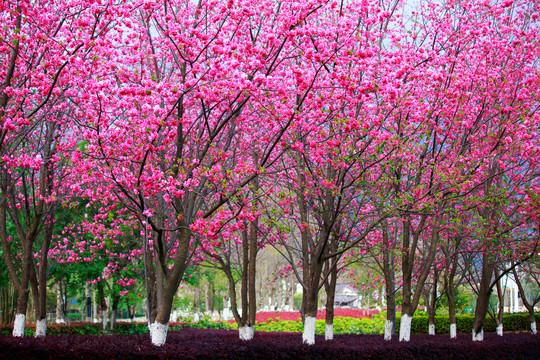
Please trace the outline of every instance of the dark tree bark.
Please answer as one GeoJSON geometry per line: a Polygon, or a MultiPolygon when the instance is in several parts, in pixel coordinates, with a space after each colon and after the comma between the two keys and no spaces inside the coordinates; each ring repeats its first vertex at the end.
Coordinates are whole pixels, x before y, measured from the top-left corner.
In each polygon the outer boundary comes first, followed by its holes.
{"type": "Polygon", "coordinates": [[[111,315],[111,319],[110,330],[113,331],[115,330],[117,323],[117,314],[121,296],[118,293],[113,295],[112,304],[111,315]]]}
{"type": "Polygon", "coordinates": [[[334,338],[333,333],[334,308],[336,287],[338,274],[337,261],[339,260],[336,258],[331,258],[326,264],[329,269],[326,270],[330,272],[324,285],[325,286],[326,298],[325,335],[325,340],[331,340],[334,338]]]}

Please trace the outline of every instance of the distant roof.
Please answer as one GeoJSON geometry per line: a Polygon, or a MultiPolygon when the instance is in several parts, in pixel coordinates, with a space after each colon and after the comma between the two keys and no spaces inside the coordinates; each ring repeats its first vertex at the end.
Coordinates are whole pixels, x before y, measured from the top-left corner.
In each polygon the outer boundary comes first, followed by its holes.
{"type": "Polygon", "coordinates": [[[345,289],[347,288],[355,293],[358,293],[358,290],[350,284],[348,283],[337,283],[336,286],[335,292],[338,293],[339,293],[345,289]]]}

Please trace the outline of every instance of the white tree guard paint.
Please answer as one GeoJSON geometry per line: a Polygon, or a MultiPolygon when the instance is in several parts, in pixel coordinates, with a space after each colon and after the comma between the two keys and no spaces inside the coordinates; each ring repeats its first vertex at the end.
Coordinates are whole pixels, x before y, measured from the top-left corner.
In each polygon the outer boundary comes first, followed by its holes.
{"type": "Polygon", "coordinates": [[[484,340],[484,336],[483,327],[479,333],[475,333],[473,328],[472,336],[472,340],[475,341],[482,341],[484,340]]]}
{"type": "Polygon", "coordinates": [[[531,322],[530,329],[531,327],[531,333],[534,335],[538,334],[537,333],[537,331],[536,322],[531,322]]]}
{"type": "Polygon", "coordinates": [[[24,336],[25,324],[25,320],[26,318],[25,314],[16,314],[14,323],[13,334],[14,337],[22,337],[24,336]]]}
{"type": "Polygon", "coordinates": [[[37,337],[41,337],[46,336],[47,324],[46,319],[41,319],[43,320],[38,320],[36,323],[36,330],[34,336],[37,337]]]}
{"type": "Polygon", "coordinates": [[[392,330],[394,326],[394,322],[390,320],[386,320],[385,325],[384,336],[384,340],[389,341],[392,339],[392,330]]]}
{"type": "Polygon", "coordinates": [[[162,346],[166,341],[167,333],[169,324],[168,323],[164,324],[161,324],[157,322],[155,322],[150,325],[150,331],[151,341],[153,345],[158,346],[162,346]]]}
{"type": "Polygon", "coordinates": [[[303,343],[310,345],[314,345],[315,343],[315,332],[316,318],[307,316],[305,318],[303,336],[302,334],[303,343]]]}
{"type": "Polygon", "coordinates": [[[248,327],[250,326],[244,326],[239,328],[239,337],[241,340],[248,341],[253,339],[254,335],[255,328],[254,326],[248,327]]]}
{"type": "Polygon", "coordinates": [[[450,338],[453,339],[457,338],[457,328],[455,323],[451,324],[450,325],[450,338]]]}
{"type": "Polygon", "coordinates": [[[399,341],[403,341],[407,342],[410,341],[411,325],[412,321],[412,317],[408,315],[404,314],[401,318],[400,327],[399,341]]]}
{"type": "Polygon", "coordinates": [[[334,335],[333,324],[325,324],[325,340],[332,340],[334,339],[334,335]]]}
{"type": "Polygon", "coordinates": [[[498,336],[503,336],[503,325],[502,323],[498,325],[496,331],[498,336]]]}
{"type": "Polygon", "coordinates": [[[434,335],[436,334],[435,329],[435,324],[429,324],[429,330],[428,328],[429,334],[430,335],[434,335]]]}

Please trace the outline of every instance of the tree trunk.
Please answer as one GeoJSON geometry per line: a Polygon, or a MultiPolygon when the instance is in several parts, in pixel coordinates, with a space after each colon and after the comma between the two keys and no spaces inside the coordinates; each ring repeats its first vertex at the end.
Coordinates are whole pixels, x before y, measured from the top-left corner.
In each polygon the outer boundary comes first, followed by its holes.
{"type": "MultiPolygon", "coordinates": [[[[495,319],[497,325],[497,329],[496,330],[498,336],[503,336],[503,325],[504,303],[504,291],[501,284],[501,280],[499,279],[496,283],[498,302],[498,310],[497,315],[495,319]]],[[[500,277],[497,275],[499,275],[497,269],[494,269],[494,273],[496,277],[500,277]]]]}
{"type": "Polygon", "coordinates": [[[302,338],[304,343],[308,345],[315,345],[315,328],[318,302],[319,282],[322,271],[322,264],[319,263],[316,255],[311,258],[311,263],[309,269],[309,280],[307,289],[304,289],[305,295],[305,306],[304,304],[305,313],[304,328],[302,338]]]}
{"type": "Polygon", "coordinates": [[[454,339],[457,338],[456,312],[455,299],[455,293],[456,291],[453,282],[450,282],[446,293],[448,301],[449,313],[450,338],[454,339]]]}
{"type": "Polygon", "coordinates": [[[436,269],[434,272],[434,282],[432,287],[430,293],[424,293],[425,302],[427,307],[428,315],[428,335],[436,335],[435,323],[435,319],[437,304],[437,283],[438,273],[436,269]]]}
{"type": "Polygon", "coordinates": [[[23,337],[25,328],[26,316],[30,291],[29,284],[33,263],[31,255],[32,255],[32,251],[27,244],[25,251],[24,269],[22,274],[22,278],[20,282],[20,287],[17,292],[18,294],[17,301],[17,305],[14,325],[13,332],[13,337],[23,337]]]}
{"type": "Polygon", "coordinates": [[[15,313],[15,309],[17,294],[13,285],[10,283],[4,288],[0,289],[0,305],[1,311],[0,324],[5,325],[12,324],[14,320],[15,313]]]}
{"type": "Polygon", "coordinates": [[[529,309],[528,307],[530,321],[530,325],[531,333],[534,335],[538,334],[537,333],[536,321],[534,309],[535,308],[531,307],[529,309]]]}
{"type": "MultiPolygon", "coordinates": [[[[191,231],[185,222],[183,217],[179,217],[178,224],[179,229],[178,240],[179,244],[173,266],[170,270],[164,260],[160,261],[156,261],[156,265],[161,268],[161,272],[163,276],[163,284],[157,284],[162,287],[161,295],[158,299],[157,304],[157,313],[154,321],[150,327],[150,334],[152,343],[157,346],[161,346],[165,343],[169,324],[169,320],[172,308],[174,297],[186,268],[186,262],[189,252],[189,247],[191,236],[191,231]]],[[[158,244],[163,243],[162,236],[157,236],[158,244]]],[[[164,250],[157,254],[163,257],[165,256],[164,250]]],[[[177,202],[177,209],[183,208],[181,204],[177,202]]]]}
{"type": "Polygon", "coordinates": [[[93,312],[91,292],[90,285],[86,283],[85,288],[85,321],[87,322],[91,322],[92,320],[92,312],[93,312]]]}
{"type": "Polygon", "coordinates": [[[112,305],[111,318],[111,323],[110,327],[111,331],[114,331],[116,327],[117,320],[117,316],[118,308],[120,300],[120,294],[114,294],[113,297],[112,305]]]}
{"type": "MultiPolygon", "coordinates": [[[[13,337],[23,337],[24,335],[26,316],[27,306],[28,304],[29,290],[27,286],[24,290],[18,292],[16,312],[13,331],[13,337]]],[[[24,285],[24,279],[23,282],[24,285]]]]}
{"type": "Polygon", "coordinates": [[[55,212],[53,208],[45,220],[45,223],[43,237],[43,241],[40,253],[40,261],[37,276],[37,283],[36,314],[36,326],[35,337],[39,337],[46,336],[47,324],[47,308],[46,304],[47,294],[47,281],[48,259],[48,254],[53,234],[53,226],[54,222],[53,220],[55,212]]]}
{"type": "MultiPolygon", "coordinates": [[[[325,340],[333,340],[334,338],[333,324],[334,316],[334,310],[335,292],[337,280],[337,266],[330,267],[330,275],[325,283],[326,299],[326,307],[325,330],[325,340]]],[[[334,262],[338,262],[336,258],[328,260],[328,263],[331,264],[334,262]]]]}
{"type": "Polygon", "coordinates": [[[193,297],[193,307],[194,317],[197,317],[197,319],[194,318],[194,321],[198,321],[198,315],[200,311],[200,288],[196,287],[195,286],[193,297]]]}
{"type": "Polygon", "coordinates": [[[296,287],[295,285],[294,276],[292,275],[289,276],[290,280],[290,284],[288,301],[289,311],[294,311],[294,299],[296,287]]]}
{"type": "Polygon", "coordinates": [[[245,226],[248,228],[242,232],[242,252],[243,256],[242,265],[242,273],[240,297],[242,309],[242,314],[238,323],[240,339],[246,341],[252,340],[254,336],[256,317],[257,306],[256,299],[256,260],[258,252],[258,236],[257,232],[258,222],[258,217],[245,226]]]}
{"type": "Polygon", "coordinates": [[[211,312],[209,313],[214,313],[215,309],[215,287],[213,282],[212,281],[209,285],[209,299],[208,310],[211,312]]]}
{"type": "Polygon", "coordinates": [[[383,247],[382,251],[383,259],[383,272],[385,279],[385,288],[387,307],[384,337],[384,341],[390,341],[396,334],[396,315],[395,292],[395,274],[394,257],[391,251],[390,240],[390,233],[388,227],[388,220],[386,219],[381,222],[383,238],[383,247]]]}
{"type": "Polygon", "coordinates": [[[100,307],[101,312],[102,328],[103,330],[107,330],[108,316],[108,307],[105,298],[104,290],[102,282],[98,282],[98,299],[100,307]]]}
{"type": "Polygon", "coordinates": [[[127,299],[126,297],[126,308],[127,306],[128,315],[132,323],[134,322],[135,318],[136,307],[135,305],[131,305],[127,299]]]}
{"type": "Polygon", "coordinates": [[[456,310],[455,302],[456,292],[456,286],[454,282],[458,264],[458,255],[454,253],[452,261],[448,261],[446,267],[444,274],[444,290],[448,301],[449,317],[450,339],[457,339],[456,310]]]}
{"type": "Polygon", "coordinates": [[[483,341],[483,325],[488,309],[489,303],[489,299],[491,292],[491,281],[494,268],[494,264],[491,260],[489,254],[485,253],[483,256],[482,265],[482,270],[475,311],[475,316],[473,325],[472,336],[472,341],[483,341]]]}
{"type": "Polygon", "coordinates": [[[65,322],[64,318],[63,303],[61,285],[59,280],[55,285],[56,295],[56,323],[63,323],[65,322]]]}
{"type": "Polygon", "coordinates": [[[385,286],[387,306],[386,322],[385,325],[384,340],[388,341],[391,340],[392,336],[396,335],[396,325],[395,327],[396,319],[396,315],[395,292],[395,283],[393,279],[394,272],[392,271],[391,281],[389,282],[387,279],[385,286]]]}
{"type": "Polygon", "coordinates": [[[315,330],[317,310],[318,296],[318,285],[315,289],[311,287],[306,291],[305,304],[305,313],[304,328],[302,338],[304,343],[308,345],[315,345],[315,330]]]}

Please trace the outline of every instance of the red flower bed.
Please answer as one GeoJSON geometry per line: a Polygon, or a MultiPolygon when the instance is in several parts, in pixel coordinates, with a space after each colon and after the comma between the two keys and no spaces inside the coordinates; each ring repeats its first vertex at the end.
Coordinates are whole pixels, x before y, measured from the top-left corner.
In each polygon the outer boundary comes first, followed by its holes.
{"type": "MultiPolygon", "coordinates": [[[[300,314],[297,310],[293,312],[258,312],[256,316],[256,322],[268,322],[269,319],[274,319],[298,321],[300,318],[300,314]]],[[[375,314],[379,314],[378,310],[349,309],[342,308],[336,308],[334,311],[334,317],[347,317],[358,318],[371,317],[375,314]]],[[[317,319],[325,319],[326,313],[325,309],[317,312],[317,319]]]]}
{"type": "Polygon", "coordinates": [[[185,329],[178,331],[171,331],[168,335],[166,344],[160,347],[152,346],[148,335],[78,336],[50,336],[43,338],[17,338],[0,336],[0,359],[53,359],[57,360],[68,359],[126,360],[135,359],[304,359],[399,359],[403,360],[440,359],[540,359],[540,335],[533,335],[526,333],[509,333],[501,337],[494,334],[486,334],[484,343],[472,342],[470,334],[458,335],[457,339],[451,340],[448,335],[422,335],[412,336],[410,343],[400,343],[396,339],[386,343],[381,335],[337,335],[334,341],[325,341],[323,336],[316,336],[316,344],[312,346],[302,344],[301,335],[294,333],[256,333],[253,341],[245,342],[238,339],[238,331],[228,330],[185,329]]]}

